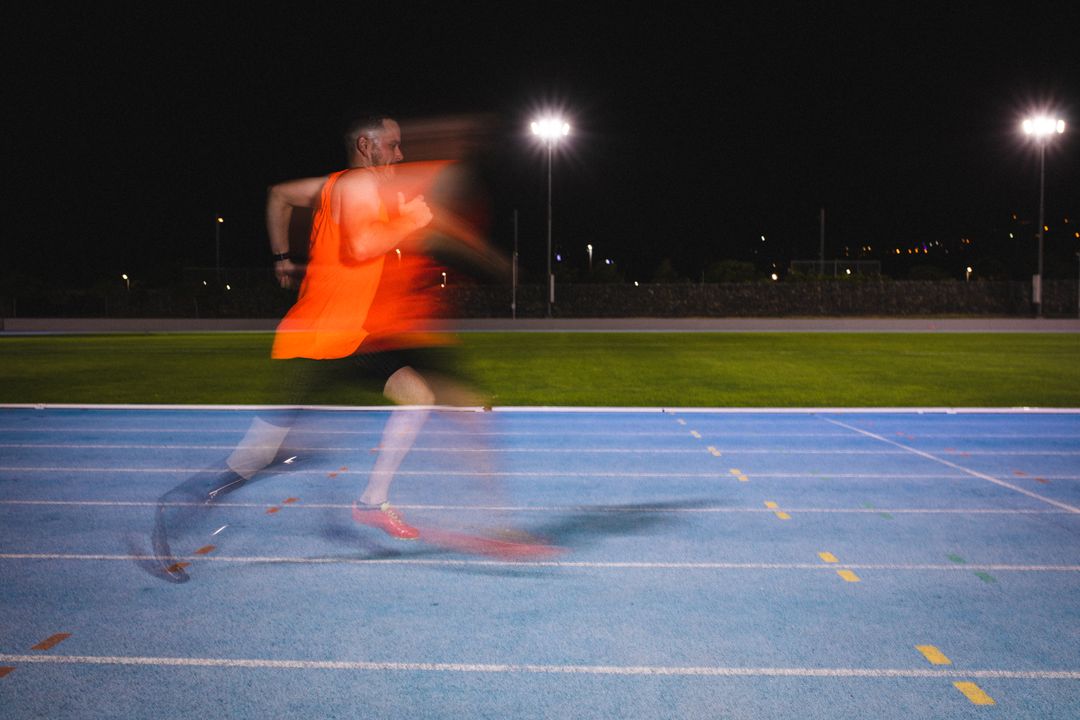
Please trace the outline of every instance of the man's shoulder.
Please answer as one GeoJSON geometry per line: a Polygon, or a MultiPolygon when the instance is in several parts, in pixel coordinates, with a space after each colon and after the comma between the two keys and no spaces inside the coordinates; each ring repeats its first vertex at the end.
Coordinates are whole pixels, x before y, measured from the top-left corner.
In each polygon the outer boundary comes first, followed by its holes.
{"type": "Polygon", "coordinates": [[[331,176],[334,191],[340,191],[352,193],[378,193],[377,177],[367,168],[351,168],[337,172],[331,176]]]}

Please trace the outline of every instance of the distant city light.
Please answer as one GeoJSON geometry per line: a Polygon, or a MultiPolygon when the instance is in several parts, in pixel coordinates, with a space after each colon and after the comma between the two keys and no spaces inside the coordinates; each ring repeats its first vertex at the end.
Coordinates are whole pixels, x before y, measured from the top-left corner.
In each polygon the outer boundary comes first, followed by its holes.
{"type": "Polygon", "coordinates": [[[770,277],[771,277],[771,280],[776,281],[779,279],[777,273],[772,273],[770,277]]]}

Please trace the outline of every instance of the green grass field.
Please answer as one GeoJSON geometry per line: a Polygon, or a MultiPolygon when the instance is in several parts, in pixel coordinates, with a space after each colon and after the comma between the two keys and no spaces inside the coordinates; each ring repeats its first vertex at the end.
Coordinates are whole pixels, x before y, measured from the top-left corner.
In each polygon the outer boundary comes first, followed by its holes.
{"type": "MultiPolygon", "coordinates": [[[[496,405],[723,407],[1080,407],[1080,334],[722,333],[464,333],[455,351],[462,371],[496,405]]],[[[269,334],[248,333],[0,337],[0,403],[269,404],[283,402],[269,375],[269,334]]],[[[382,397],[342,386],[316,399],[321,404],[360,405],[386,404],[382,397]]]]}

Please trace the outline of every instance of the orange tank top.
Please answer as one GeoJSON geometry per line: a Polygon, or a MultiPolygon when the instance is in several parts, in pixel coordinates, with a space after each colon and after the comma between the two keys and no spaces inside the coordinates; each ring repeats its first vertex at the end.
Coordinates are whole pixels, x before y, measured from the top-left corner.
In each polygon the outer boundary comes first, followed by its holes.
{"type": "MultiPolygon", "coordinates": [[[[368,312],[376,293],[385,260],[384,256],[357,263],[343,263],[342,229],[331,214],[331,195],[335,184],[348,169],[331,174],[321,190],[319,205],[313,219],[308,266],[296,302],[278,325],[271,357],[282,359],[291,358],[327,359],[344,357],[354,353],[369,333],[364,327],[368,312]]],[[[386,209],[380,205],[380,215],[386,220],[386,209]]]]}
{"type": "MultiPolygon", "coordinates": [[[[332,215],[331,199],[334,186],[347,169],[329,176],[320,193],[320,202],[313,219],[307,270],[296,302],[278,325],[272,352],[272,358],[334,359],[354,354],[366,341],[374,350],[444,343],[448,339],[431,335],[428,322],[440,313],[441,293],[437,281],[441,269],[426,256],[393,252],[380,257],[358,262],[345,259],[343,231],[332,215]]],[[[398,181],[390,190],[404,189],[408,196],[422,188],[423,182],[414,186],[398,181]]],[[[380,202],[379,213],[382,222],[390,219],[385,205],[380,202]]]]}

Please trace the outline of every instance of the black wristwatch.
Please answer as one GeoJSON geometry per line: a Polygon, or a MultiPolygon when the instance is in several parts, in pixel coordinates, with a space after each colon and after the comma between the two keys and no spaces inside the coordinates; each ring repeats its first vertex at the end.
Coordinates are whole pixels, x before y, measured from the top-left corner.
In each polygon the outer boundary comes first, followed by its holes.
{"type": "Polygon", "coordinates": [[[290,260],[292,258],[288,252],[278,253],[272,255],[274,262],[278,262],[286,260],[290,260]]]}

